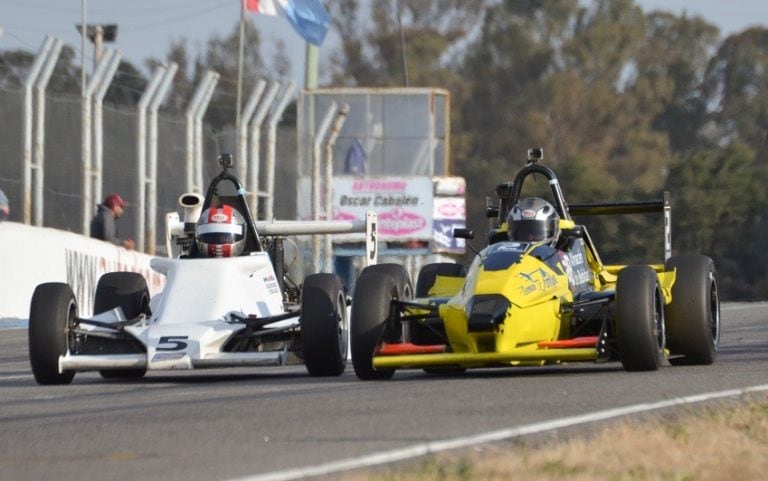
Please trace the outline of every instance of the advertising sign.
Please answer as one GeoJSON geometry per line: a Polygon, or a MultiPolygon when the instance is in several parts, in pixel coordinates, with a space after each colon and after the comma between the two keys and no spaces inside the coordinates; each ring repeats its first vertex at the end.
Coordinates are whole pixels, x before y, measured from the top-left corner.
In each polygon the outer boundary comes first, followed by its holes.
{"type": "Polygon", "coordinates": [[[448,253],[463,253],[465,248],[466,243],[464,239],[455,239],[453,236],[453,228],[465,228],[466,208],[466,203],[464,197],[434,197],[434,204],[433,214],[434,224],[434,231],[433,244],[435,252],[448,253]]]}
{"type": "Polygon", "coordinates": [[[433,186],[431,177],[388,177],[366,178],[347,176],[336,176],[333,182],[333,220],[363,220],[367,210],[375,210],[378,216],[378,230],[380,240],[388,241],[417,240],[431,240],[433,236],[432,214],[433,210],[433,186]]]}

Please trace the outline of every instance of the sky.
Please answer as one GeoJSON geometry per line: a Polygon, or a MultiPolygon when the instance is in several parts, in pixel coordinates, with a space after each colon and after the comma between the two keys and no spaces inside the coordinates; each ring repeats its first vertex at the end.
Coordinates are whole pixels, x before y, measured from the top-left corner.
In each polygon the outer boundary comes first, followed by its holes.
{"type": "MultiPolygon", "coordinates": [[[[145,58],[165,59],[172,41],[186,39],[194,52],[202,50],[207,39],[213,36],[226,37],[236,28],[240,13],[240,0],[0,0],[0,26],[3,30],[0,40],[0,49],[23,49],[36,52],[47,34],[56,36],[79,51],[81,43],[75,25],[81,23],[82,4],[86,5],[86,23],[118,23],[117,41],[112,46],[118,49],[125,58],[146,73],[145,58]]],[[[646,11],[657,9],[668,10],[676,14],[686,13],[691,16],[701,16],[719,27],[723,37],[754,25],[768,26],[768,0],[743,0],[727,2],[723,0],[634,0],[646,11]]],[[[291,79],[298,84],[303,84],[305,43],[292,29],[284,18],[248,14],[262,36],[262,57],[267,65],[271,65],[276,40],[283,40],[292,65],[291,79]]],[[[319,70],[322,82],[323,63],[327,62],[337,38],[331,30],[321,50],[319,70]]],[[[86,54],[90,57],[92,52],[89,42],[86,54]]]]}

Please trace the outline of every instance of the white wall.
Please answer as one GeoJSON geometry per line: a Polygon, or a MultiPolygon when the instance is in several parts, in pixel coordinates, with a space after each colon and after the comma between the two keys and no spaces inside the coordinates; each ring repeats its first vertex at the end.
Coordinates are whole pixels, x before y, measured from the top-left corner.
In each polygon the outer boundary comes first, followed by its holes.
{"type": "Polygon", "coordinates": [[[31,298],[36,285],[46,282],[66,282],[72,287],[78,302],[79,315],[85,317],[92,315],[94,291],[99,278],[104,273],[116,271],[130,271],[142,273],[146,279],[152,295],[161,291],[166,277],[151,270],[149,266],[151,256],[133,251],[129,251],[106,242],[92,239],[81,235],[48,228],[36,227],[13,222],[0,222],[0,318],[28,318],[31,298]]]}

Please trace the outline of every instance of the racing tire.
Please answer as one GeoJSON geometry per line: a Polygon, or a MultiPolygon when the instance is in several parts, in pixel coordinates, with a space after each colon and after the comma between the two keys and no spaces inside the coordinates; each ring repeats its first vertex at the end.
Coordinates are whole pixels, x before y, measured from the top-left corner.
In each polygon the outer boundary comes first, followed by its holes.
{"type": "Polygon", "coordinates": [[[665,343],[665,330],[663,300],[656,273],[651,267],[643,265],[627,266],[619,272],[616,287],[616,335],[621,363],[626,371],[653,371],[658,369],[663,363],[665,343]]]}
{"type": "Polygon", "coordinates": [[[37,286],[33,293],[31,301],[28,334],[28,343],[31,367],[36,383],[43,385],[63,385],[71,383],[75,375],[74,371],[59,372],[59,357],[65,355],[69,349],[69,343],[70,331],[74,325],[78,312],[76,299],[70,285],[63,283],[45,283],[37,286]]]}
{"type": "Polygon", "coordinates": [[[341,280],[337,275],[320,273],[308,276],[303,283],[301,298],[301,334],[302,350],[305,366],[311,376],[339,376],[344,372],[347,363],[349,327],[346,304],[346,293],[341,280]]]}
{"type": "Polygon", "coordinates": [[[363,269],[360,275],[361,276],[369,274],[383,274],[388,275],[394,279],[399,288],[399,299],[408,300],[414,298],[412,282],[406,270],[402,265],[394,263],[383,263],[369,266],[363,269]]]}
{"type": "MultiPolygon", "coordinates": [[[[149,302],[149,294],[145,278],[140,274],[132,272],[111,272],[101,276],[97,284],[94,299],[94,313],[97,314],[108,311],[117,307],[121,307],[126,319],[132,319],[142,314],[150,315],[149,302]]],[[[99,370],[100,375],[106,379],[140,379],[146,374],[146,368],[135,369],[99,370]]]]}
{"type": "MultiPolygon", "coordinates": [[[[411,300],[415,297],[412,284],[410,277],[405,269],[402,265],[394,263],[383,263],[369,266],[363,269],[360,276],[371,274],[382,274],[390,276],[395,282],[398,288],[398,299],[403,300],[411,300]]],[[[397,323],[389,326],[390,341],[400,340],[405,341],[410,339],[411,335],[408,329],[410,326],[406,327],[402,323],[397,323]],[[405,327],[406,333],[402,332],[405,327]]]]}
{"type": "Polygon", "coordinates": [[[351,350],[353,367],[358,378],[362,380],[381,380],[390,379],[394,374],[395,368],[377,369],[373,368],[373,354],[381,342],[390,340],[398,334],[391,329],[396,321],[392,301],[399,298],[400,287],[390,275],[378,273],[369,273],[358,278],[355,288],[351,312],[351,350]]]}
{"type": "Polygon", "coordinates": [[[684,255],[670,258],[665,265],[667,271],[677,269],[676,279],[672,289],[672,302],[665,307],[667,330],[667,343],[671,356],[669,362],[673,365],[709,365],[715,361],[720,337],[720,307],[714,263],[709,257],[701,255],[684,255]]]}
{"type": "Polygon", "coordinates": [[[437,276],[466,277],[466,270],[463,265],[454,263],[443,262],[439,263],[433,263],[427,264],[421,268],[417,278],[415,294],[416,298],[421,298],[428,297],[428,292],[434,285],[437,276]]]}

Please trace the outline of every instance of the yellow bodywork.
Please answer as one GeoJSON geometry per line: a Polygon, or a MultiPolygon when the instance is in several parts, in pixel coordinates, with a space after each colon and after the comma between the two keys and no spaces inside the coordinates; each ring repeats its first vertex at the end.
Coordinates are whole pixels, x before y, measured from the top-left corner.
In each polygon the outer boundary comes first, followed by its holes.
{"type": "MultiPolygon", "coordinates": [[[[391,368],[457,366],[466,368],[487,366],[538,365],[568,361],[595,361],[598,357],[597,347],[557,348],[540,347],[539,342],[570,339],[570,314],[565,314],[561,307],[574,301],[567,275],[559,273],[543,262],[530,255],[523,255],[518,262],[512,264],[506,269],[488,271],[476,260],[467,278],[438,276],[429,293],[430,298],[449,298],[439,306],[439,316],[443,323],[449,343],[446,353],[384,355],[374,356],[373,368],[391,368]],[[470,306],[473,295],[503,295],[510,302],[504,321],[491,330],[476,332],[469,331],[470,306]]],[[[592,276],[591,282],[596,292],[614,288],[619,272],[625,265],[604,265],[587,249],[587,263],[592,276]]],[[[657,274],[660,288],[666,304],[671,303],[671,290],[675,280],[675,271],[665,271],[663,265],[651,265],[657,274]]],[[[427,312],[417,308],[408,308],[408,314],[423,314],[427,312]]]]}

